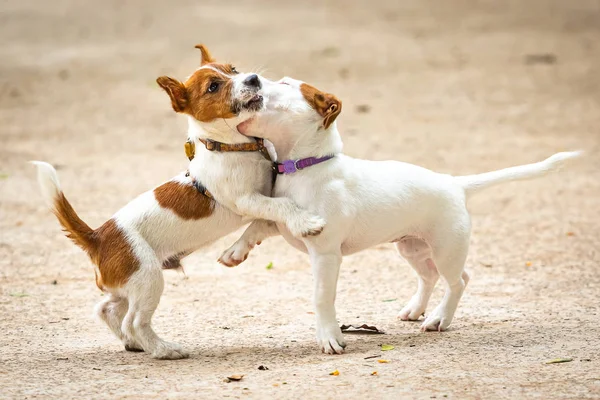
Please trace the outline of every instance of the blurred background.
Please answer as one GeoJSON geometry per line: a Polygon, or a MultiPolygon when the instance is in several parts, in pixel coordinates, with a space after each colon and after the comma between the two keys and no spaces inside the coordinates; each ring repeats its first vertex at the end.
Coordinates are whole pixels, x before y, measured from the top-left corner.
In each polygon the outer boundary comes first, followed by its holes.
{"type": "MultiPolygon", "coordinates": [[[[598,331],[600,191],[600,1],[592,0],[312,1],[146,1],[4,0],[0,2],[0,327],[0,392],[7,396],[39,395],[96,397],[106,393],[122,397],[206,394],[213,396],[239,396],[245,388],[257,397],[297,398],[299,392],[316,398],[365,393],[391,399],[407,393],[416,397],[565,397],[600,397],[598,331]],[[99,296],[88,259],[66,240],[40,198],[29,159],[45,160],[56,166],[68,198],[85,221],[95,228],[136,195],[161,183],[185,168],[186,119],[172,111],[168,97],[154,82],[160,74],[185,79],[199,64],[198,42],[207,45],[217,60],[233,62],[240,71],[258,71],[271,80],[290,75],[336,95],[345,103],[338,125],[349,156],[402,160],[454,175],[474,173],[543,159],[556,151],[586,149],[589,155],[583,163],[559,175],[525,183],[510,184],[485,192],[470,203],[473,219],[472,246],[467,268],[473,274],[450,333],[418,335],[418,324],[396,323],[395,315],[414,292],[416,282],[408,266],[386,245],[346,258],[339,284],[337,309],[341,322],[375,323],[390,334],[384,339],[350,337],[349,355],[334,358],[315,354],[310,275],[307,259],[277,238],[263,245],[240,268],[224,269],[213,260],[236,238],[235,234],[185,259],[187,278],[167,271],[167,287],[155,319],[158,332],[191,348],[191,360],[162,364],[142,355],[125,354],[106,327],[88,317],[99,296]],[[363,358],[375,354],[383,340],[397,346],[388,364],[379,366],[363,358]],[[221,382],[227,373],[247,373],[243,387],[221,382]],[[549,370],[542,362],[562,355],[575,361],[549,370]],[[256,367],[267,362],[272,372],[256,371],[256,367]],[[335,380],[327,374],[336,368],[342,372],[335,380]]],[[[439,287],[430,307],[441,299],[439,287]]]]}

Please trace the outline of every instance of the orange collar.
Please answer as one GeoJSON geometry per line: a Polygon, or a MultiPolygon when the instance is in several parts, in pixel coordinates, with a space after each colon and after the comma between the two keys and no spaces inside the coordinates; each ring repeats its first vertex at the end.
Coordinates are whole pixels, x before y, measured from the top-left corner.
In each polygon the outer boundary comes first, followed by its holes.
{"type": "Polygon", "coordinates": [[[230,144],[218,142],[210,139],[205,139],[199,138],[199,141],[205,145],[206,149],[210,151],[227,152],[250,152],[259,151],[264,148],[264,144],[263,139],[259,138],[255,138],[255,142],[251,143],[242,143],[230,144]]]}
{"type": "MultiPolygon", "coordinates": [[[[261,151],[265,150],[263,138],[254,138],[256,142],[248,143],[241,143],[231,144],[218,142],[210,139],[205,139],[199,138],[199,141],[204,144],[207,150],[221,152],[250,152],[261,151]]],[[[195,143],[190,139],[188,139],[185,144],[185,152],[189,160],[193,160],[195,153],[195,143]]]]}

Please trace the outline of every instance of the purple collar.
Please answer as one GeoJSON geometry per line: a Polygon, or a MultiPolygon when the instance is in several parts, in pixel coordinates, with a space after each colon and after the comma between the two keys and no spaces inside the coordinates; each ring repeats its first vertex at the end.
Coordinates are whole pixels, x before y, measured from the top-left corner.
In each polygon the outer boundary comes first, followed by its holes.
{"type": "Polygon", "coordinates": [[[306,168],[326,161],[332,159],[335,155],[328,155],[323,157],[318,158],[314,157],[310,157],[297,160],[285,160],[284,162],[280,163],[275,162],[274,164],[275,170],[277,174],[291,174],[306,168]]]}

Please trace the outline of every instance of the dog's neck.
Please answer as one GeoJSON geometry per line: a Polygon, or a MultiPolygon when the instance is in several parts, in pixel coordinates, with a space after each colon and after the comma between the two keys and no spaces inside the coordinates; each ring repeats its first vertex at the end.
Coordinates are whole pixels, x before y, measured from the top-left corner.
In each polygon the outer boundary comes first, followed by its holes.
{"type": "Polygon", "coordinates": [[[341,153],[343,148],[343,144],[335,122],[327,129],[320,129],[315,132],[315,127],[310,127],[301,132],[296,132],[290,135],[280,134],[273,138],[266,138],[274,144],[277,154],[277,161],[282,161],[290,159],[294,160],[311,157],[322,157],[328,155],[335,155],[341,153]]]}
{"type": "Polygon", "coordinates": [[[209,124],[200,122],[191,116],[188,116],[188,138],[195,139],[201,138],[229,144],[244,143],[252,142],[252,139],[249,138],[242,135],[236,131],[236,127],[239,122],[234,121],[230,121],[223,119],[212,122],[209,124]]]}

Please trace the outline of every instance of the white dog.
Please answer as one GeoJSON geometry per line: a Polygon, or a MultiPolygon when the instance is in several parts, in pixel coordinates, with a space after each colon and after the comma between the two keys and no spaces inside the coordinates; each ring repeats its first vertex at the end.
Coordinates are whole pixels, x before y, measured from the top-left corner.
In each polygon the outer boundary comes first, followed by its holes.
{"type": "Polygon", "coordinates": [[[178,344],[162,341],[151,328],[151,318],[159,303],[164,284],[161,268],[179,268],[181,258],[242,226],[246,221],[256,218],[267,218],[286,224],[295,236],[316,235],[322,230],[324,222],[320,217],[306,213],[287,198],[271,199],[272,165],[261,153],[263,143],[243,136],[231,128],[251,117],[264,106],[261,78],[254,74],[240,74],[230,64],[216,64],[204,46],[197,46],[202,51],[202,65],[183,83],[168,77],[157,78],[158,83],[169,94],[174,110],[186,114],[189,119],[188,137],[196,144],[196,156],[190,164],[190,172],[182,174],[131,201],[100,227],[93,230],[78,216],[62,192],[55,169],[49,163],[37,162],[39,180],[43,194],[68,236],[89,255],[95,265],[96,285],[108,295],[96,306],[96,313],[123,342],[127,351],[148,351],[154,358],[165,359],[185,358],[188,354],[178,344]]]}
{"type": "Polygon", "coordinates": [[[325,218],[329,226],[317,237],[297,239],[283,225],[260,221],[253,222],[240,239],[222,255],[220,261],[228,265],[236,265],[243,261],[254,244],[280,232],[291,245],[309,254],[314,276],[314,301],[317,323],[317,340],[321,350],[327,353],[342,353],[346,345],[336,319],[335,302],[337,280],[342,257],[385,242],[393,242],[400,253],[418,274],[418,290],[398,316],[404,320],[417,320],[425,311],[434,287],[440,274],[446,284],[446,292],[441,302],[422,324],[422,330],[445,330],[450,324],[469,278],[464,269],[471,229],[466,200],[474,193],[499,183],[542,176],[578,156],[578,152],[559,153],[541,162],[477,175],[454,177],[397,161],[372,161],[355,159],[342,154],[342,142],[334,121],[341,110],[341,102],[332,95],[324,93],[300,81],[285,78],[264,88],[269,97],[267,110],[237,127],[242,134],[266,138],[272,142],[280,160],[287,160],[276,164],[279,172],[272,196],[290,198],[303,208],[325,218]]]}

